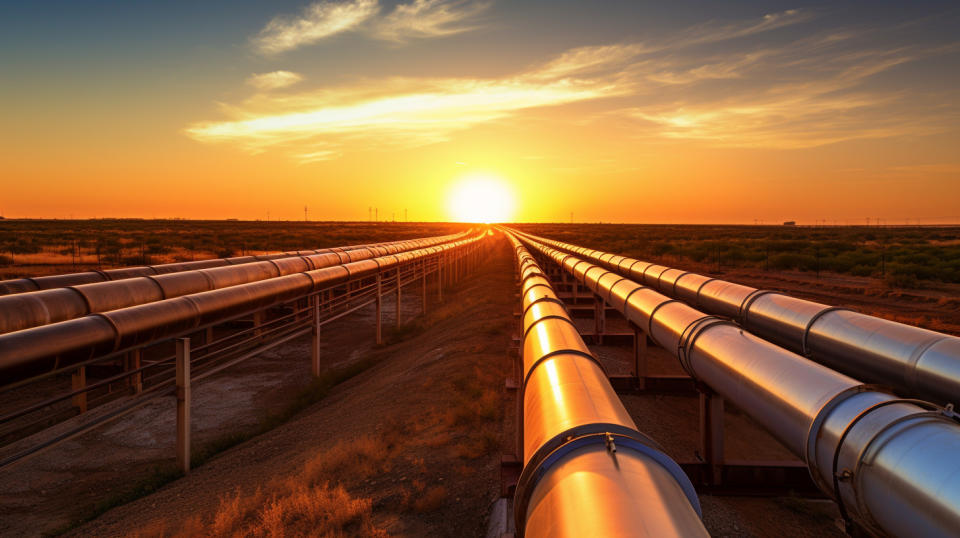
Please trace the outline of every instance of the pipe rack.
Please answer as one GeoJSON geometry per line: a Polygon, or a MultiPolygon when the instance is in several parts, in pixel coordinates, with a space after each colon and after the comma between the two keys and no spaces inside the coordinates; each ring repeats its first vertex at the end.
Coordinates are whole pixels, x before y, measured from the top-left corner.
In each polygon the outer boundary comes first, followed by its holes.
{"type": "Polygon", "coordinates": [[[563,251],[576,254],[708,313],[733,319],[750,332],[831,368],[866,381],[886,385],[900,393],[945,403],[960,403],[960,338],[859,313],[849,310],[795,298],[775,291],[758,289],[698,274],[518,232],[520,234],[563,251]]]}
{"type": "Polygon", "coordinates": [[[521,281],[523,312],[523,368],[521,429],[523,437],[523,466],[514,501],[517,534],[530,537],[631,536],[708,536],[700,520],[699,501],[687,476],[652,440],[640,432],[609,383],[603,369],[589,351],[539,266],[517,239],[508,233],[517,259],[521,281]]]}
{"type": "MultiPolygon", "coordinates": [[[[211,268],[172,270],[172,265],[184,266],[188,264],[169,264],[165,266],[152,266],[145,269],[168,268],[165,273],[134,276],[128,271],[125,278],[0,296],[0,334],[76,318],[91,314],[267,279],[436,245],[463,237],[469,232],[458,234],[353,247],[347,247],[289,255],[272,255],[264,260],[248,260],[242,263],[211,268]]],[[[68,282],[73,275],[61,275],[56,277],[60,283],[68,282]]],[[[146,268],[127,268],[131,271],[146,268]]],[[[115,273],[104,271],[107,276],[115,273]]]]}
{"type": "Polygon", "coordinates": [[[648,286],[637,283],[604,268],[538,242],[527,235],[520,239],[544,257],[554,261],[632,322],[645,329],[656,343],[673,354],[691,377],[703,383],[750,415],[791,451],[805,460],[815,484],[837,502],[844,519],[875,535],[908,536],[955,536],[960,526],[960,468],[960,425],[950,406],[942,409],[922,401],[899,398],[822,366],[746,332],[728,320],[704,314],[678,300],[667,298],[648,286]]]}
{"type": "MultiPolygon", "coordinates": [[[[186,271],[238,265],[298,256],[308,256],[314,254],[335,253],[372,247],[412,242],[417,240],[408,240],[385,243],[375,243],[309,250],[293,251],[256,255],[178,262],[163,264],[127,267],[113,269],[4,280],[0,280],[0,296],[108,281],[114,281],[138,277],[161,275],[186,271]]],[[[463,236],[469,232],[458,233],[446,237],[463,236]]]]}
{"type": "Polygon", "coordinates": [[[392,267],[415,260],[451,252],[480,241],[485,235],[485,231],[479,235],[435,246],[262,280],[114,310],[0,335],[0,377],[7,383],[13,383],[44,371],[67,366],[96,357],[190,331],[195,328],[235,316],[239,312],[261,309],[298,298],[317,290],[330,287],[352,279],[375,275],[392,267]]]}

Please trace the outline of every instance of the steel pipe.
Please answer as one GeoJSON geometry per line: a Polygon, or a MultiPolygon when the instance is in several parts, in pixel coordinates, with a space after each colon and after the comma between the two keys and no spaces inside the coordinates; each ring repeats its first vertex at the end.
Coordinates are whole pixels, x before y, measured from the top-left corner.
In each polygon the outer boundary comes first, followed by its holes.
{"type": "Polygon", "coordinates": [[[941,408],[915,400],[904,400],[815,363],[746,332],[728,320],[703,314],[680,301],[663,296],[652,287],[626,279],[604,268],[526,237],[521,240],[559,265],[623,313],[628,320],[647,330],[653,340],[678,358],[687,373],[742,409],[807,463],[814,482],[837,502],[845,519],[876,535],[909,536],[955,536],[960,525],[960,459],[955,457],[960,449],[960,425],[951,407],[941,408]]]}
{"type": "MultiPolygon", "coordinates": [[[[411,249],[426,245],[417,245],[418,239],[384,243],[364,244],[311,250],[282,252],[248,256],[201,260],[134,267],[127,267],[114,269],[6,280],[0,281],[0,296],[95,283],[189,271],[229,266],[294,257],[305,257],[315,254],[330,253],[334,254],[371,248],[373,256],[396,252],[393,248],[411,249]],[[383,251],[384,246],[389,250],[383,251]]],[[[469,234],[469,231],[445,236],[449,238],[463,237],[469,234]]],[[[341,263],[352,261],[348,256],[341,259],[341,263]]]]}
{"type": "Polygon", "coordinates": [[[515,507],[516,527],[520,536],[707,536],[700,519],[699,501],[686,475],[653,441],[640,432],[612,388],[600,364],[592,356],[540,268],[522,245],[507,233],[516,254],[521,278],[524,338],[523,343],[522,423],[524,467],[516,490],[515,507]]]}
{"type": "Polygon", "coordinates": [[[566,252],[575,254],[709,313],[733,319],[750,332],[836,370],[869,382],[889,386],[901,394],[929,399],[941,403],[960,403],[960,338],[786,295],[778,292],[757,289],[718,279],[683,271],[518,232],[527,237],[566,252]]]}
{"type": "Polygon", "coordinates": [[[75,318],[85,315],[197,293],[342,264],[439,244],[461,238],[463,234],[450,235],[333,250],[320,253],[312,252],[262,261],[257,260],[211,268],[137,276],[130,272],[122,279],[0,296],[0,334],[7,333],[75,318]]]}
{"type": "Polygon", "coordinates": [[[352,279],[368,277],[404,261],[415,260],[474,246],[486,235],[480,235],[393,255],[389,255],[242,284],[128,307],[0,335],[0,379],[6,384],[19,381],[40,373],[150,342],[188,332],[192,329],[276,304],[280,304],[352,279]]]}

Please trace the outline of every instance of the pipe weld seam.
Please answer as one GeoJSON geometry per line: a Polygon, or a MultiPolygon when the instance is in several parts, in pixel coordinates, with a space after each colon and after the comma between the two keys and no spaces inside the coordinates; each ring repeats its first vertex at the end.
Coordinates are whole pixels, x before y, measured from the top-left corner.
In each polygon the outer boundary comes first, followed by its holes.
{"type": "Polygon", "coordinates": [[[645,285],[634,282],[638,286],[633,289],[625,296],[624,300],[624,304],[622,314],[627,318],[627,311],[629,303],[630,297],[636,292],[642,289],[648,288],[645,285]]]}
{"type": "Polygon", "coordinates": [[[875,385],[864,384],[860,383],[842,390],[833,395],[817,412],[808,430],[802,458],[806,463],[812,480],[819,489],[833,495],[830,485],[823,481],[816,456],[816,446],[822,426],[834,409],[852,396],[865,392],[888,392],[875,385]]]}
{"type": "Polygon", "coordinates": [[[802,335],[800,350],[803,356],[808,357],[810,354],[808,343],[809,335],[814,324],[817,321],[824,315],[836,311],[853,311],[847,308],[834,306],[825,308],[814,315],[807,324],[802,335]]]}
{"type": "Polygon", "coordinates": [[[569,319],[566,315],[553,314],[549,314],[545,316],[540,318],[539,318],[531,323],[525,327],[523,337],[524,343],[531,329],[541,322],[547,320],[562,320],[566,322],[576,329],[576,326],[573,321],[569,319]]]}
{"type": "Polygon", "coordinates": [[[169,298],[166,293],[163,287],[160,283],[155,277],[154,275],[148,275],[144,277],[152,281],[157,287],[160,293],[161,299],[165,299],[169,298]]]}
{"type": "MultiPolygon", "coordinates": [[[[617,280],[610,285],[606,287],[606,296],[604,300],[607,304],[611,304],[611,300],[613,288],[622,281],[629,280],[622,276],[617,280]]],[[[609,270],[608,274],[613,274],[617,276],[621,276],[620,275],[609,270]]]]}
{"type": "MultiPolygon", "coordinates": [[[[92,306],[87,296],[80,291],[74,286],[68,286],[65,288],[72,291],[81,298],[86,308],[85,314],[89,314],[93,312],[92,306]]],[[[44,309],[47,313],[48,320],[49,320],[50,314],[48,307],[45,301],[43,304],[44,309]]]]}
{"type": "Polygon", "coordinates": [[[759,297],[770,294],[784,295],[781,293],[773,290],[759,289],[755,289],[746,296],[739,306],[737,316],[738,320],[742,325],[746,326],[749,313],[749,309],[752,305],[759,297]]]}
{"type": "Polygon", "coordinates": [[[547,302],[547,301],[556,303],[562,306],[566,311],[566,306],[564,302],[558,298],[546,295],[545,295],[532,301],[525,307],[521,313],[521,320],[524,318],[528,310],[534,305],[541,302],[547,302]]]}
{"type": "Polygon", "coordinates": [[[529,500],[541,478],[555,465],[564,460],[567,455],[580,448],[591,445],[606,445],[608,436],[615,438],[618,451],[622,448],[629,449],[649,458],[665,469],[677,483],[698,515],[702,518],[702,511],[694,488],[687,475],[678,464],[665,454],[658,444],[637,430],[622,425],[606,423],[592,423],[575,427],[558,434],[543,444],[524,466],[514,496],[514,513],[518,536],[522,536],[525,529],[525,522],[529,500]]]}
{"type": "Polygon", "coordinates": [[[697,289],[695,296],[695,306],[699,307],[702,303],[701,302],[701,293],[703,288],[708,284],[719,279],[714,278],[709,278],[702,283],[697,289]]]}
{"type": "Polygon", "coordinates": [[[867,453],[877,439],[896,425],[919,418],[933,417],[942,420],[946,420],[956,423],[960,423],[957,417],[952,411],[922,400],[901,398],[895,398],[876,403],[863,410],[846,425],[837,443],[832,460],[832,471],[833,489],[838,509],[845,522],[851,521],[843,496],[840,492],[840,475],[838,471],[838,467],[841,450],[844,442],[856,424],[871,413],[883,407],[895,404],[913,404],[925,410],[899,417],[882,426],[868,439],[855,458],[854,469],[850,472],[848,481],[859,513],[866,521],[861,521],[871,530],[879,535],[883,533],[872,514],[867,510],[862,510],[860,491],[851,484],[862,468],[867,453]]]}
{"type": "Polygon", "coordinates": [[[524,376],[521,393],[521,402],[524,401],[525,392],[529,379],[534,371],[544,362],[560,354],[573,355],[590,360],[599,367],[605,377],[609,377],[606,370],[596,357],[587,351],[573,348],[566,348],[552,351],[540,357],[535,361],[531,365],[529,369],[524,376]]]}
{"type": "Polygon", "coordinates": [[[678,341],[677,356],[681,363],[681,365],[691,378],[697,379],[690,360],[690,355],[695,345],[697,338],[710,328],[719,325],[728,325],[738,327],[734,323],[727,319],[712,315],[705,315],[690,323],[682,332],[678,341]]]}
{"type": "MultiPolygon", "coordinates": [[[[651,335],[651,339],[653,334],[652,329],[652,325],[656,312],[662,307],[668,304],[680,302],[675,299],[667,299],[662,302],[656,305],[652,310],[647,321],[647,334],[651,335]]],[[[657,344],[663,346],[658,341],[657,344]]]]}
{"type": "Polygon", "coordinates": [[[917,391],[919,380],[919,371],[917,367],[919,362],[930,348],[939,343],[954,338],[948,335],[942,335],[929,341],[915,349],[908,360],[905,365],[904,379],[912,390],[917,391]]]}
{"type": "Polygon", "coordinates": [[[677,287],[678,283],[680,279],[692,273],[688,272],[683,272],[675,278],[672,284],[671,289],[671,296],[678,296],[677,287]]]}

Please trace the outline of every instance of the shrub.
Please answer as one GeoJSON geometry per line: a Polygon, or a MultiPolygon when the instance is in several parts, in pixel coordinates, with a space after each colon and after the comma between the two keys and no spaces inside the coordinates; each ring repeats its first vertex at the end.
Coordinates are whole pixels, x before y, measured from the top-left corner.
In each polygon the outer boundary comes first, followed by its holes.
{"type": "Polygon", "coordinates": [[[791,252],[785,252],[772,255],[769,262],[770,267],[774,269],[799,269],[804,271],[815,270],[817,266],[817,261],[815,257],[810,255],[791,252]]]}
{"type": "Polygon", "coordinates": [[[889,286],[899,288],[914,288],[918,287],[918,281],[916,277],[912,272],[900,270],[890,271],[884,278],[885,283],[889,286]]]}

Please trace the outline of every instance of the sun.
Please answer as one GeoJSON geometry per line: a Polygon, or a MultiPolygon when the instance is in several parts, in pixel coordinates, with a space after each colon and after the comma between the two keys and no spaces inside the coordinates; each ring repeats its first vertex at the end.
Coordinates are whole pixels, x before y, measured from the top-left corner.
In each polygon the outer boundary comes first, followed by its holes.
{"type": "Polygon", "coordinates": [[[474,172],[462,176],[453,186],[448,197],[450,214],[453,220],[460,222],[483,223],[511,222],[515,205],[513,193],[507,181],[496,174],[484,172],[474,172]]]}

